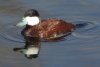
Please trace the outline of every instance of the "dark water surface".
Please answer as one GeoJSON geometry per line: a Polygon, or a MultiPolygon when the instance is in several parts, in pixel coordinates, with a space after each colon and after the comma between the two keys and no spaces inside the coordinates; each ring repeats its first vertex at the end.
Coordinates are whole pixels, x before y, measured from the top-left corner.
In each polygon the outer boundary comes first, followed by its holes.
{"type": "Polygon", "coordinates": [[[100,27],[100,0],[0,0],[0,54],[0,67],[100,67],[100,27]],[[23,54],[19,53],[15,53],[12,49],[15,47],[23,46],[24,44],[25,43],[14,42],[16,41],[7,40],[7,37],[9,40],[9,36],[12,39],[19,41],[23,41],[23,37],[20,34],[20,32],[22,28],[15,27],[14,25],[21,20],[21,18],[26,10],[32,8],[36,9],[40,12],[41,18],[48,18],[55,17],[59,18],[75,23],[74,21],[87,21],[92,22],[96,24],[96,26],[88,30],[84,28],[85,29],[80,29],[75,32],[81,33],[76,37],[72,35],[68,36],[66,40],[57,42],[42,42],[42,44],[40,54],[38,58],[30,60],[24,57],[23,54]],[[80,37],[85,35],[88,36],[97,36],[99,37],[86,38],[82,37],[84,38],[80,37]]]}

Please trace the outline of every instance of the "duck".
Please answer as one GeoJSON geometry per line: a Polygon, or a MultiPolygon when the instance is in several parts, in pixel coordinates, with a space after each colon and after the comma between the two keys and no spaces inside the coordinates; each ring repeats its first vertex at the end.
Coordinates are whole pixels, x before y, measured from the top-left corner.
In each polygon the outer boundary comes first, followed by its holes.
{"type": "Polygon", "coordinates": [[[42,19],[41,20],[39,12],[35,9],[30,9],[28,10],[27,10],[22,18],[21,22],[20,22],[15,26],[20,26],[21,27],[25,26],[25,27],[21,32],[21,34],[25,37],[31,37],[28,39],[35,37],[33,38],[38,38],[40,40],[44,39],[43,40],[51,41],[52,40],[61,38],[69,35],[76,29],[76,25],[69,22],[67,22],[61,19],[56,18],[42,19]]]}

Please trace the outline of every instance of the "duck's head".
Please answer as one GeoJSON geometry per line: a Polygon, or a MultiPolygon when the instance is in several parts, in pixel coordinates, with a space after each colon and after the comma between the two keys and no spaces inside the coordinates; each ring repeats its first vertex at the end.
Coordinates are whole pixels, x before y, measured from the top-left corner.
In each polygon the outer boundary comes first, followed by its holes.
{"type": "Polygon", "coordinates": [[[30,9],[26,11],[23,18],[22,17],[22,21],[17,24],[17,26],[23,26],[28,25],[32,26],[36,25],[40,22],[39,15],[38,11],[34,9],[30,9]]]}
{"type": "Polygon", "coordinates": [[[15,48],[12,50],[17,51],[18,51],[25,55],[25,57],[29,59],[36,58],[37,58],[39,54],[39,49],[41,48],[37,47],[34,47],[34,45],[32,46],[30,46],[26,48],[15,48]]]}

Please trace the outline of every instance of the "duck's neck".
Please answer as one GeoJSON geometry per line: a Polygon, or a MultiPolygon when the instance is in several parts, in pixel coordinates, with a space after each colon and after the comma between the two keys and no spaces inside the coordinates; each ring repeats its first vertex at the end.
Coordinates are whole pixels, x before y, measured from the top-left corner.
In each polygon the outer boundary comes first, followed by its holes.
{"type": "Polygon", "coordinates": [[[24,19],[27,21],[27,25],[31,26],[35,26],[35,25],[39,24],[40,20],[39,17],[35,16],[33,17],[29,17],[29,16],[24,19]]]}

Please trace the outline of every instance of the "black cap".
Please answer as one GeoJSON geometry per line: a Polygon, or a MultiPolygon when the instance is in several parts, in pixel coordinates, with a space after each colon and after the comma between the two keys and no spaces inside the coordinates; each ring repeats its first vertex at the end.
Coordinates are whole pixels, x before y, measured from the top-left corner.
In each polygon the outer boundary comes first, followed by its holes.
{"type": "Polygon", "coordinates": [[[33,9],[30,9],[25,12],[24,17],[30,16],[30,17],[34,16],[38,16],[39,18],[39,14],[37,10],[33,9]]]}

